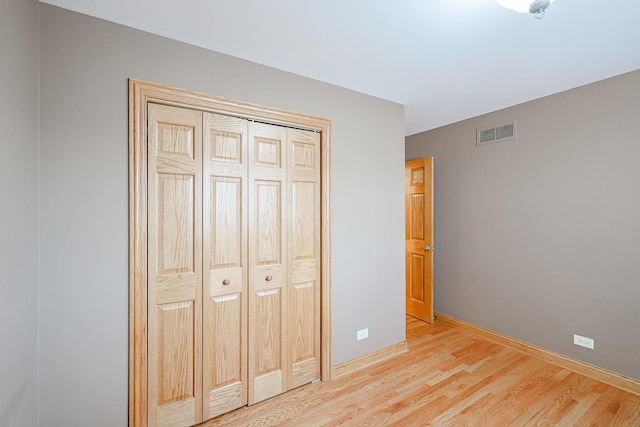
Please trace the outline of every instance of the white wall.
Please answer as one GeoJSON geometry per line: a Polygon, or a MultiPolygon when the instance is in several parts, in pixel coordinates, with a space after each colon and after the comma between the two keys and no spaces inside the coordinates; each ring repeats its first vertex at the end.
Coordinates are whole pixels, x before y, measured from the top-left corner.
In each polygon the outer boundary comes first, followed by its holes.
{"type": "Polygon", "coordinates": [[[38,6],[36,0],[5,0],[0,6],[0,128],[2,132],[0,143],[0,299],[2,306],[0,310],[0,426],[13,426],[20,427],[36,425],[37,287],[38,249],[38,189],[37,174],[38,156],[38,6]]]}
{"type": "Polygon", "coordinates": [[[640,380],[640,343],[638,331],[640,304],[640,70],[409,137],[406,144],[406,159],[435,156],[435,309],[441,312],[542,347],[640,380]],[[475,129],[504,123],[517,120],[517,140],[475,147],[475,129]],[[573,333],[595,338],[595,351],[573,345],[573,333]]]}
{"type": "Polygon", "coordinates": [[[46,5],[41,5],[41,264],[40,321],[41,335],[40,416],[44,425],[125,425],[127,420],[128,318],[128,195],[127,78],[131,77],[330,118],[333,126],[332,188],[333,264],[332,268],[333,364],[341,362],[405,340],[404,313],[403,169],[404,155],[403,109],[400,105],[169,40],[46,5]],[[356,330],[369,327],[369,340],[355,341],[356,330]]]}

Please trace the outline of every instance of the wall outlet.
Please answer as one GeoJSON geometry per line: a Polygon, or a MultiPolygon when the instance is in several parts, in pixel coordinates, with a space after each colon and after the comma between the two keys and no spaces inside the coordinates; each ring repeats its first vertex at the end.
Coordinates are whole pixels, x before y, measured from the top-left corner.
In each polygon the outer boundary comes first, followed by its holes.
{"type": "Polygon", "coordinates": [[[368,328],[364,328],[366,329],[358,330],[357,333],[357,339],[358,341],[363,339],[368,338],[368,328]]]}
{"type": "Polygon", "coordinates": [[[594,340],[590,338],[574,334],[574,344],[580,346],[594,350],[594,340]]]}

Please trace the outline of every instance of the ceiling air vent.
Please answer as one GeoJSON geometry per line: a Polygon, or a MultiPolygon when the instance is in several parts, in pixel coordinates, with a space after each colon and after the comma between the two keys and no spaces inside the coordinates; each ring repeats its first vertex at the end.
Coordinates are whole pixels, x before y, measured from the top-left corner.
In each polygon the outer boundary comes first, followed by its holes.
{"type": "Polygon", "coordinates": [[[477,129],[477,136],[476,145],[479,146],[495,142],[498,142],[517,138],[516,137],[516,121],[508,123],[493,127],[487,128],[477,129]]]}

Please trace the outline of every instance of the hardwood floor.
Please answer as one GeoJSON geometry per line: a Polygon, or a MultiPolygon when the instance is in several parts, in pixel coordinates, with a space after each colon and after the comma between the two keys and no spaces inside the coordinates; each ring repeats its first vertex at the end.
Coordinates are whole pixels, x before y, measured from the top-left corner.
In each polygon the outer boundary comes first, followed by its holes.
{"type": "Polygon", "coordinates": [[[307,385],[250,407],[242,408],[209,421],[201,426],[331,426],[338,425],[361,426],[594,426],[640,426],[640,397],[467,333],[440,324],[430,325],[408,316],[407,321],[407,337],[409,352],[351,374],[330,381],[307,385]]]}

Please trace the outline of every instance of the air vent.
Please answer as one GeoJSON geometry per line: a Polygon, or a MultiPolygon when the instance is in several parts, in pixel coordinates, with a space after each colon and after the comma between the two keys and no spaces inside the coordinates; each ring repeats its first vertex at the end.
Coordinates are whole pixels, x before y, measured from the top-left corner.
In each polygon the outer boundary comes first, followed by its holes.
{"type": "Polygon", "coordinates": [[[516,137],[516,121],[504,124],[493,127],[487,128],[477,129],[477,136],[476,145],[479,146],[495,142],[498,142],[517,138],[516,137]]]}

